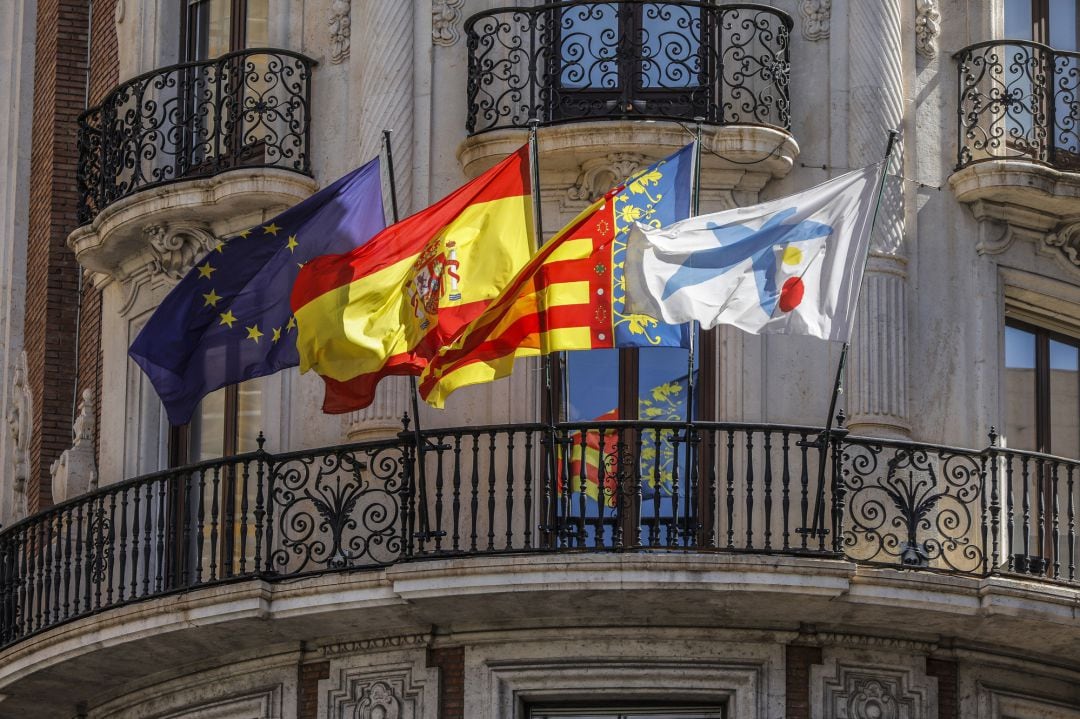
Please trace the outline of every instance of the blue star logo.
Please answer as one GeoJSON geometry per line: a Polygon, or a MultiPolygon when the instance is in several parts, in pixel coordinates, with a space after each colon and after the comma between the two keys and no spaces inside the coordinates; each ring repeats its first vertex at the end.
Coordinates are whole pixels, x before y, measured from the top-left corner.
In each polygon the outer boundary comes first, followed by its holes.
{"type": "Polygon", "coordinates": [[[706,227],[715,235],[718,247],[693,253],[666,282],[662,297],[663,301],[683,288],[703,283],[731,270],[741,263],[751,260],[759,297],[763,310],[771,316],[780,295],[776,285],[778,270],[777,258],[783,254],[782,249],[794,243],[826,237],[832,234],[833,226],[807,220],[792,224],[782,224],[798,211],[796,207],[777,212],[757,230],[736,222],[721,226],[711,223],[706,227]]]}

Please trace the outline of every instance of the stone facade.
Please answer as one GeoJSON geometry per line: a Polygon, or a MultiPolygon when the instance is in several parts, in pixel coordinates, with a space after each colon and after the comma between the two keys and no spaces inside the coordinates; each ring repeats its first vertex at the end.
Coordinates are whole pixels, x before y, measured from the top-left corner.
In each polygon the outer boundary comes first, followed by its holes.
{"type": "MultiPolygon", "coordinates": [[[[337,531],[326,567],[309,575],[281,578],[304,551],[254,559],[269,537],[243,526],[194,523],[189,487],[238,483],[221,497],[263,513],[265,496],[244,493],[250,466],[184,476],[174,486],[140,495],[119,483],[167,468],[170,430],[151,385],[127,356],[128,345],[175,283],[220,238],[267,219],[379,153],[383,130],[391,130],[401,215],[419,210],[483,171],[526,139],[523,127],[467,134],[468,17],[500,4],[486,0],[270,0],[270,43],[317,60],[311,107],[312,177],[279,169],[248,168],[147,188],[108,206],[81,226],[76,217],[76,116],[126,79],[177,62],[178,3],[165,0],[10,0],[0,6],[0,174],[0,295],[0,521],[4,526],[95,489],[101,499],[86,512],[63,509],[41,534],[0,534],[0,551],[16,545],[25,563],[0,563],[0,592],[28,571],[37,580],[4,597],[36,596],[30,634],[0,649],[0,718],[181,719],[529,719],[531,710],[692,706],[733,719],[1080,719],[1080,639],[1077,584],[978,572],[902,570],[855,556],[866,547],[905,543],[902,529],[871,528],[830,557],[675,551],[445,557],[355,569],[337,523],[350,490],[369,491],[374,454],[324,495],[304,495],[311,509],[271,528],[298,534],[337,531]],[[193,589],[188,557],[211,545],[215,573],[227,540],[271,571],[193,589]],[[153,595],[102,611],[101,587],[153,595]],[[49,619],[82,602],[87,611],[65,623],[49,619]],[[43,599],[54,575],[69,582],[43,599]]],[[[957,166],[954,49],[1000,35],[1003,3],[938,0],[775,0],[791,18],[791,130],[751,123],[704,128],[701,209],[711,211],[773,199],[881,159],[891,129],[900,139],[877,226],[840,405],[856,435],[979,448],[1005,417],[1003,331],[1006,314],[1080,337],[1080,173],[1016,159],[957,166]]],[[[707,401],[721,419],[822,426],[840,348],[802,338],[750,336],[724,327],[707,339],[719,365],[707,401]]],[[[692,124],[613,119],[552,124],[539,130],[542,215],[547,236],[614,183],[688,142],[692,124]]],[[[259,381],[264,400],[258,418],[272,452],[395,436],[412,409],[408,379],[385,381],[370,408],[342,417],[322,415],[320,381],[292,370],[259,381]]],[[[524,362],[512,379],[462,390],[443,412],[422,406],[418,419],[425,428],[538,422],[541,414],[540,363],[524,362]]],[[[1014,510],[989,491],[976,502],[995,553],[1014,510]]],[[[879,488],[845,499],[870,519],[898,516],[879,488]]],[[[456,541],[424,528],[393,528],[377,552],[399,541],[456,541]]],[[[955,522],[944,504],[927,506],[921,531],[955,522]]],[[[976,530],[970,525],[941,554],[963,559],[976,530]]],[[[479,478],[464,503],[496,505],[479,478]]],[[[512,517],[540,537],[545,523],[523,512],[512,517]]],[[[995,462],[975,460],[969,476],[985,479],[995,462]]],[[[14,619],[0,600],[0,630],[14,619]]],[[[1067,533],[1064,519],[1041,537],[1067,533]]],[[[729,491],[731,506],[753,498],[729,491]]]]}

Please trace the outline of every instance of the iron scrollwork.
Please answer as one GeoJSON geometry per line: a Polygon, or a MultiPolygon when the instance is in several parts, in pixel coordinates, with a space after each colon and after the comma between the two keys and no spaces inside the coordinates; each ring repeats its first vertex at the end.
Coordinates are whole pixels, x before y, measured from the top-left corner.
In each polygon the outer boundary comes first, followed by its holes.
{"type": "Polygon", "coordinates": [[[268,564],[273,572],[288,574],[323,569],[337,569],[388,564],[399,558],[403,550],[400,533],[400,497],[403,455],[399,447],[386,446],[360,450],[298,456],[275,464],[271,470],[270,486],[275,538],[268,564]]]}
{"type": "Polygon", "coordinates": [[[939,567],[961,572],[978,573],[984,568],[985,550],[981,543],[979,506],[982,495],[979,455],[941,449],[861,443],[844,445],[843,472],[848,504],[843,543],[845,555],[858,561],[896,563],[910,567],[939,567]]]}
{"type": "Polygon", "coordinates": [[[624,118],[688,120],[700,116],[709,124],[752,124],[789,129],[789,44],[793,21],[785,13],[762,5],[736,4],[719,6],[697,0],[678,0],[667,2],[557,2],[530,8],[499,9],[477,14],[465,23],[469,55],[467,131],[472,134],[505,127],[525,127],[533,117],[545,124],[571,121],[624,118]]]}
{"type": "Polygon", "coordinates": [[[99,106],[89,109],[79,117],[78,222],[88,223],[105,207],[140,190],[180,180],[211,176],[233,168],[276,167],[310,175],[310,81],[314,60],[285,50],[251,49],[231,53],[216,59],[172,66],[141,75],[114,88],[99,106]]]}

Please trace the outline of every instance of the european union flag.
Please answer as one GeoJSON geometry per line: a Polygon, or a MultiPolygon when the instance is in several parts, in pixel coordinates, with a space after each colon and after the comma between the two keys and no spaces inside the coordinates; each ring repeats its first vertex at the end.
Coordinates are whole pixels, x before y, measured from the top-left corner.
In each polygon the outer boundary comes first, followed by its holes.
{"type": "Polygon", "coordinates": [[[129,355],[146,373],[164,404],[171,424],[187,424],[201,399],[218,388],[273,373],[300,364],[296,344],[296,323],[289,304],[290,290],[302,264],[320,255],[344,253],[363,243],[385,227],[379,165],[377,158],[269,221],[219,242],[179,283],[162,302],[129,349],[129,355]]]}

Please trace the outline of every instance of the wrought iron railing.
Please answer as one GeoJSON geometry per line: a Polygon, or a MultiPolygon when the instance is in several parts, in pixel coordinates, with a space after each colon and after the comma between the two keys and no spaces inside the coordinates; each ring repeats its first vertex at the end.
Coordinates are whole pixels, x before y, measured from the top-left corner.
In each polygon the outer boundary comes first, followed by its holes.
{"type": "Polygon", "coordinates": [[[235,168],[276,167],[310,175],[310,80],[315,61],[295,52],[273,49],[246,49],[211,60],[175,65],[143,74],[115,87],[98,106],[86,111],[79,117],[78,222],[90,222],[105,206],[144,189],[180,180],[205,177],[235,168]]]}
{"type": "Polygon", "coordinates": [[[327,571],[359,570],[421,559],[510,553],[695,551],[751,553],[840,558],[867,564],[935,570],[979,577],[1003,573],[1077,585],[1077,506],[1080,501],[1080,462],[998,447],[994,435],[986,450],[967,450],[908,442],[851,437],[841,428],[819,443],[820,429],[793,426],[711,423],[607,422],[550,427],[534,424],[424,431],[421,454],[411,431],[389,440],[280,454],[262,451],[167,471],[107,486],[38,514],[0,532],[0,647],[55,625],[129,602],[246,578],[274,580],[327,571]]]}
{"type": "Polygon", "coordinates": [[[1036,42],[1016,40],[1001,40],[975,44],[955,54],[958,70],[958,169],[976,162],[999,159],[1019,159],[1050,165],[1061,169],[1080,170],[1080,53],[1061,51],[1036,42]]]}
{"type": "Polygon", "coordinates": [[[465,24],[469,53],[467,130],[471,134],[507,127],[525,127],[534,118],[542,124],[622,118],[688,120],[701,116],[707,124],[768,125],[788,130],[790,122],[788,87],[791,17],[779,10],[759,4],[716,4],[699,0],[669,0],[661,3],[636,0],[585,2],[577,0],[526,7],[496,9],[472,15],[465,24]]]}

